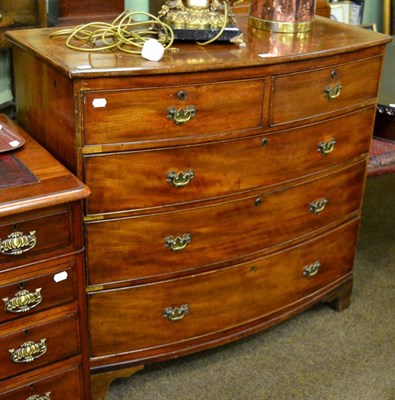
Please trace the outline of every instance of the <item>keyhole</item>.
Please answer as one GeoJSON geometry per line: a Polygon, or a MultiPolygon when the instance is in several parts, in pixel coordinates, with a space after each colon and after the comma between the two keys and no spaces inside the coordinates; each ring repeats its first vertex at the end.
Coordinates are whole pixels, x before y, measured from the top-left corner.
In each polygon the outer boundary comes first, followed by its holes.
{"type": "Polygon", "coordinates": [[[177,93],[177,98],[182,101],[186,100],[187,98],[187,93],[184,91],[182,90],[177,93]]]}

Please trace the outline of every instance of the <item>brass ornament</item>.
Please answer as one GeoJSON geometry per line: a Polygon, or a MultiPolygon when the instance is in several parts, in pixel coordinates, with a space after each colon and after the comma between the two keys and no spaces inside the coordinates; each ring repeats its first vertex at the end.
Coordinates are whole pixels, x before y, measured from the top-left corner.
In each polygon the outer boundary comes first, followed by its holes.
{"type": "Polygon", "coordinates": [[[166,179],[167,183],[177,188],[181,188],[186,186],[193,180],[195,176],[195,172],[193,170],[189,169],[185,172],[185,173],[181,171],[177,173],[178,172],[171,171],[167,174],[166,179]]]}
{"type": "Polygon", "coordinates": [[[189,306],[188,304],[184,304],[179,307],[168,307],[164,309],[162,314],[164,318],[165,318],[172,322],[176,322],[182,320],[189,312],[189,306]]]}
{"type": "Polygon", "coordinates": [[[17,231],[12,233],[4,240],[0,242],[0,253],[7,255],[19,255],[32,249],[36,244],[36,237],[35,235],[36,231],[31,231],[27,236],[21,232],[17,231]]]}
{"type": "Polygon", "coordinates": [[[52,392],[48,392],[43,396],[37,395],[33,395],[27,398],[26,400],[52,400],[51,393],[52,392]]]}
{"type": "Polygon", "coordinates": [[[21,313],[29,311],[38,305],[42,302],[41,288],[37,288],[34,293],[31,293],[27,290],[21,290],[16,293],[14,297],[10,299],[7,297],[3,299],[5,311],[12,313],[21,313]]]}
{"type": "Polygon", "coordinates": [[[334,149],[336,142],[337,141],[333,138],[332,138],[327,141],[321,141],[317,146],[317,153],[318,151],[321,155],[325,156],[332,152],[334,149]]]}
{"type": "Polygon", "coordinates": [[[307,277],[308,278],[315,276],[318,272],[321,266],[320,260],[319,262],[318,260],[313,263],[304,267],[303,272],[303,276],[307,277]]]}
{"type": "Polygon", "coordinates": [[[175,237],[171,236],[165,238],[164,241],[164,246],[175,252],[177,252],[183,250],[187,247],[188,244],[190,244],[192,239],[191,234],[187,233],[183,235],[175,237]]]}
{"type": "Polygon", "coordinates": [[[330,101],[331,101],[339,97],[342,89],[343,88],[341,84],[339,83],[338,83],[333,87],[325,88],[324,91],[324,96],[330,101]]]}
{"type": "Polygon", "coordinates": [[[323,197],[323,198],[316,200],[310,203],[309,210],[310,212],[314,214],[318,214],[322,212],[325,208],[328,203],[328,202],[327,198],[323,197]]]}
{"type": "Polygon", "coordinates": [[[29,363],[40,357],[45,354],[47,350],[46,339],[44,338],[37,343],[32,341],[28,341],[24,343],[17,349],[9,349],[10,356],[12,361],[16,363],[29,363]]]}

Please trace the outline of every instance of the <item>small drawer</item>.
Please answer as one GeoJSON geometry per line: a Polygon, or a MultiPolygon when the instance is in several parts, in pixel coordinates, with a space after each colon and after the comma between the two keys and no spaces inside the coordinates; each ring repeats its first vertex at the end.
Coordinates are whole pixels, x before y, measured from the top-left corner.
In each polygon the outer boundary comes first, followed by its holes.
{"type": "Polygon", "coordinates": [[[87,214],[98,214],[179,204],[218,197],[292,180],[350,160],[369,151],[369,143],[375,106],[342,117],[300,128],[250,138],[199,145],[152,150],[84,156],[86,184],[92,189],[92,195],[87,200],[87,214]]]}
{"type": "Polygon", "coordinates": [[[262,123],[263,90],[264,86],[263,80],[247,80],[243,81],[173,87],[105,91],[99,92],[87,92],[83,94],[84,132],[84,140],[86,145],[95,145],[136,142],[166,140],[209,134],[216,134],[243,129],[259,128],[262,123]]]}
{"type": "MultiPolygon", "coordinates": [[[[0,390],[0,400],[80,400],[84,399],[82,384],[81,369],[77,366],[75,366],[65,371],[60,369],[59,371],[53,370],[44,377],[38,376],[40,377],[35,376],[28,379],[23,379],[23,383],[16,385],[14,384],[10,389],[0,390]]],[[[1,386],[7,386],[8,382],[7,382],[1,386]]]]}
{"type": "Polygon", "coordinates": [[[3,284],[0,287],[0,297],[2,300],[2,306],[0,309],[0,323],[22,317],[63,304],[69,303],[73,301],[77,298],[76,285],[76,268],[78,268],[78,260],[72,258],[69,260],[58,260],[36,265],[35,267],[25,274],[18,270],[17,274],[13,271],[12,275],[8,278],[9,273],[2,273],[0,276],[3,284]]]}
{"type": "Polygon", "coordinates": [[[0,221],[0,271],[11,264],[20,265],[28,261],[30,262],[34,259],[44,258],[48,253],[66,249],[68,246],[73,250],[74,243],[72,211],[70,207],[60,207],[44,210],[41,212],[22,214],[9,218],[0,221]]]}
{"type": "Polygon", "coordinates": [[[87,263],[89,284],[101,284],[134,279],[160,279],[181,271],[194,271],[199,267],[227,261],[258,252],[313,232],[345,218],[359,210],[364,183],[366,161],[363,161],[320,179],[282,189],[219,204],[145,216],[90,222],[86,223],[87,241],[87,263]]]}
{"type": "Polygon", "coordinates": [[[266,319],[270,319],[270,314],[284,312],[290,304],[296,308],[317,291],[349,274],[352,268],[359,222],[355,220],[347,225],[282,252],[247,263],[182,278],[121,289],[91,293],[88,298],[91,351],[92,358],[131,352],[127,360],[143,358],[147,355],[163,354],[166,350],[171,354],[171,345],[176,346],[177,350],[190,348],[191,341],[207,343],[211,336],[218,339],[218,333],[225,337],[226,331],[232,329],[233,336],[238,328],[242,331],[244,324],[258,323],[266,319]]]}
{"type": "Polygon", "coordinates": [[[375,99],[377,95],[381,66],[382,57],[375,57],[312,71],[278,76],[274,77],[272,83],[272,96],[269,125],[273,127],[314,117],[324,117],[331,113],[375,99]]]}
{"type": "Polygon", "coordinates": [[[44,313],[40,313],[35,316],[23,321],[24,324],[12,322],[8,323],[2,325],[2,335],[0,339],[0,379],[2,379],[26,372],[51,363],[76,355],[80,349],[78,322],[77,315],[73,313],[65,315],[60,315],[46,319],[44,313]]]}

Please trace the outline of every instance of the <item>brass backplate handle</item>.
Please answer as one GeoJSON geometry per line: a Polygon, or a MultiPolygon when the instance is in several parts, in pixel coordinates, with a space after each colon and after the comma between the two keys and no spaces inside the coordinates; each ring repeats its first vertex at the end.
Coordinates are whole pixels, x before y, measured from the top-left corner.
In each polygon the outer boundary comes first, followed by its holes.
{"type": "Polygon", "coordinates": [[[164,246],[175,252],[181,251],[181,250],[185,249],[187,245],[191,242],[192,238],[191,239],[191,234],[187,233],[177,237],[170,236],[165,238],[164,241],[164,246]]]}
{"type": "Polygon", "coordinates": [[[325,88],[324,90],[324,94],[327,99],[331,101],[337,98],[340,94],[342,89],[342,85],[339,83],[338,83],[333,87],[325,88]]]}
{"type": "Polygon", "coordinates": [[[330,139],[326,141],[321,141],[317,146],[317,150],[321,155],[325,156],[332,152],[334,149],[336,142],[337,141],[333,138],[330,139]]]}
{"type": "Polygon", "coordinates": [[[7,255],[19,255],[30,250],[35,246],[37,241],[35,235],[36,231],[32,231],[26,235],[21,232],[17,231],[10,234],[3,242],[0,238],[0,253],[7,255]]]}
{"type": "Polygon", "coordinates": [[[177,173],[173,171],[168,172],[166,179],[167,182],[177,188],[185,187],[187,185],[192,181],[195,176],[195,172],[193,170],[189,169],[184,173],[183,171],[177,173]]]}
{"type": "Polygon", "coordinates": [[[44,394],[46,395],[41,396],[39,395],[33,395],[27,398],[26,400],[52,400],[51,393],[52,392],[48,392],[44,394]]]}
{"type": "Polygon", "coordinates": [[[28,341],[24,343],[17,349],[9,349],[10,356],[12,361],[16,363],[29,363],[40,357],[46,353],[47,349],[46,339],[44,338],[37,343],[32,341],[28,341]]]}
{"type": "Polygon", "coordinates": [[[328,203],[328,202],[327,198],[323,197],[323,198],[316,200],[310,203],[309,211],[314,214],[318,214],[322,212],[325,208],[328,203]]]}
{"type": "Polygon", "coordinates": [[[38,305],[42,302],[41,288],[38,288],[32,293],[27,290],[21,290],[17,292],[13,298],[3,298],[4,305],[5,311],[12,313],[21,313],[29,311],[38,305]]]}
{"type": "Polygon", "coordinates": [[[307,277],[308,278],[315,276],[318,272],[321,266],[321,264],[318,260],[313,263],[304,267],[303,272],[303,276],[307,277]]]}
{"type": "Polygon", "coordinates": [[[175,322],[180,320],[184,318],[189,312],[189,305],[185,304],[184,304],[179,307],[168,307],[163,310],[163,317],[167,319],[172,322],[175,322]]]}
{"type": "Polygon", "coordinates": [[[188,105],[185,109],[181,108],[177,110],[175,107],[172,107],[168,108],[167,113],[167,117],[169,120],[173,120],[177,125],[182,125],[186,123],[192,119],[196,114],[196,107],[192,105],[188,105]]]}

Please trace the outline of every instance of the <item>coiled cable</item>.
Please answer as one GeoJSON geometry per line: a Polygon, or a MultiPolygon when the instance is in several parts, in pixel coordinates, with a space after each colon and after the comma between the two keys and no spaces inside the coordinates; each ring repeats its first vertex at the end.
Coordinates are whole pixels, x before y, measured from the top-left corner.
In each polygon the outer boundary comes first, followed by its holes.
{"type": "Polygon", "coordinates": [[[68,36],[66,40],[66,46],[71,49],[86,52],[95,52],[116,49],[129,54],[141,54],[142,49],[146,41],[153,38],[162,44],[165,50],[169,49],[173,45],[174,39],[174,33],[171,27],[152,14],[140,11],[126,10],[111,23],[101,22],[92,22],[80,25],[74,28],[58,30],[50,34],[50,38],[61,36],[68,36]],[[135,19],[138,16],[148,17],[148,20],[139,21],[135,19]]]}

